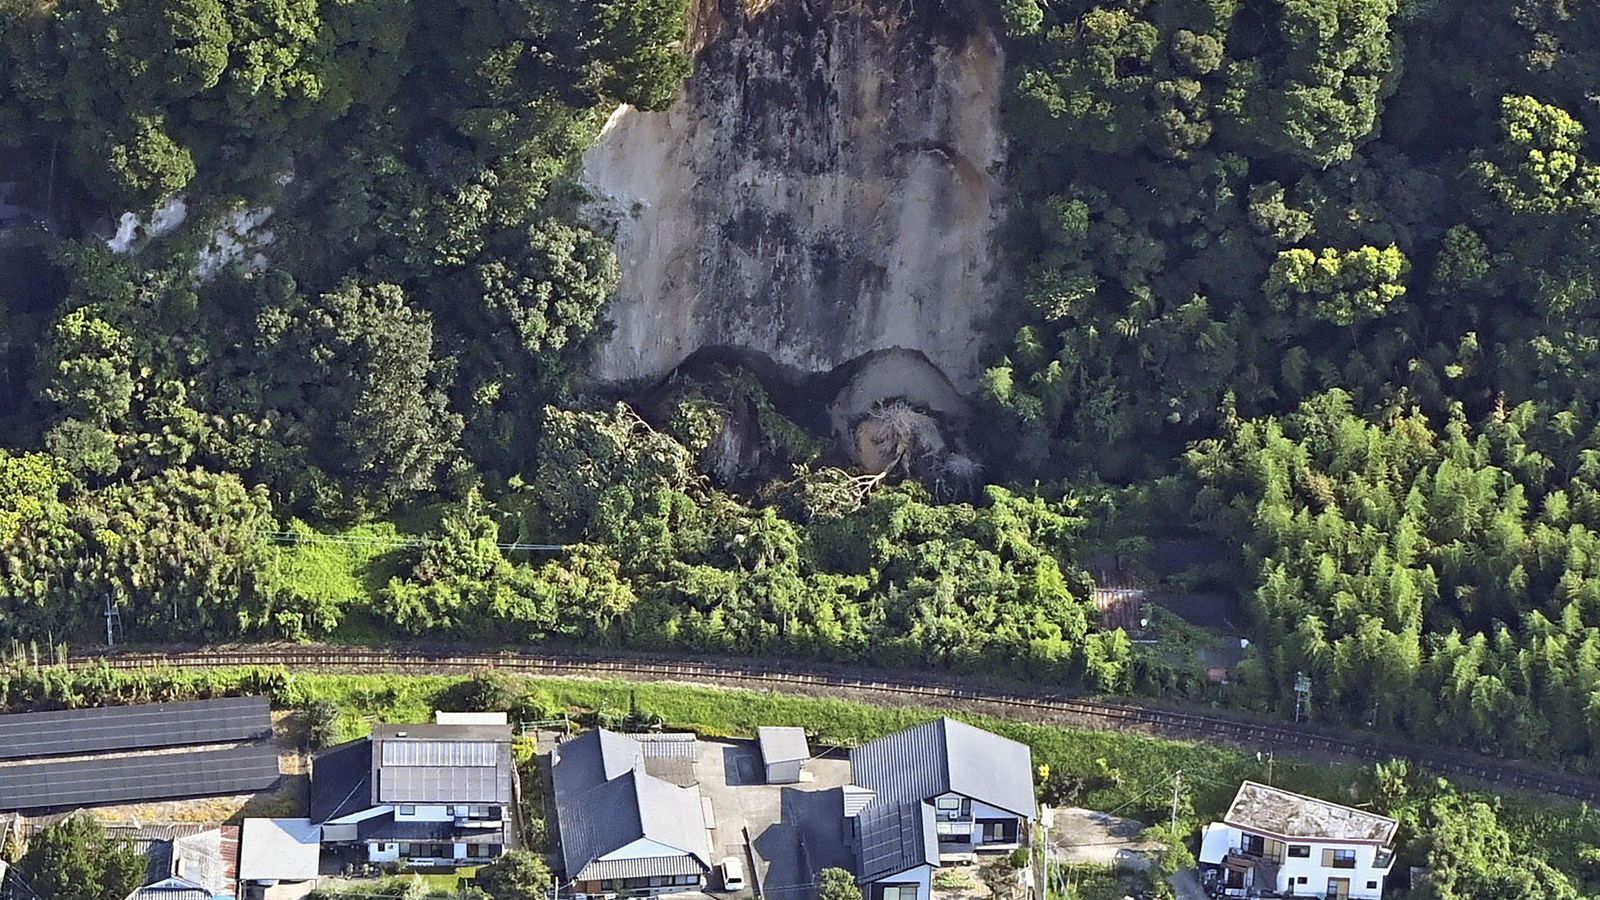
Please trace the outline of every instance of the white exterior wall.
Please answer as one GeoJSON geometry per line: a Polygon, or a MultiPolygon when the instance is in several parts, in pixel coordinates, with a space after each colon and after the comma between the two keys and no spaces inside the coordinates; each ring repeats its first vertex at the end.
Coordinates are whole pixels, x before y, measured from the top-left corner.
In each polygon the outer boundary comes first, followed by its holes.
{"type": "MultiPolygon", "coordinates": [[[[1369,844],[1323,842],[1310,844],[1310,857],[1296,858],[1285,855],[1278,868],[1279,874],[1277,888],[1279,892],[1324,895],[1330,878],[1344,878],[1350,881],[1349,897],[1353,900],[1377,900],[1382,892],[1384,878],[1389,871],[1373,866],[1377,848],[1369,844]],[[1355,850],[1356,864],[1354,868],[1335,868],[1322,866],[1323,850],[1355,850]],[[1368,889],[1366,885],[1369,881],[1376,882],[1376,887],[1368,889]],[[1301,876],[1307,880],[1304,884],[1298,883],[1301,876]]],[[[1289,842],[1287,846],[1301,846],[1289,842]]]]}
{"type": "Polygon", "coordinates": [[[376,863],[396,862],[399,858],[397,843],[368,843],[369,858],[369,862],[376,863]]]}
{"type": "MultiPolygon", "coordinates": [[[[1379,848],[1371,844],[1325,841],[1284,841],[1283,858],[1277,863],[1278,879],[1273,888],[1282,893],[1322,897],[1326,895],[1329,879],[1341,878],[1349,881],[1349,897],[1353,900],[1376,900],[1380,897],[1388,870],[1375,867],[1375,861],[1379,848]],[[1355,868],[1337,868],[1322,865],[1324,850],[1354,850],[1356,863],[1355,868]],[[1309,846],[1309,854],[1305,857],[1289,857],[1289,847],[1309,846]],[[1368,888],[1368,882],[1376,882],[1376,887],[1368,888]]],[[[1227,847],[1235,850],[1242,847],[1242,835],[1253,834],[1275,841],[1279,839],[1262,832],[1250,832],[1229,825],[1224,826],[1228,836],[1227,847]]]]}
{"type": "Polygon", "coordinates": [[[449,812],[447,805],[395,805],[395,821],[444,822],[453,821],[454,816],[449,812]],[[412,812],[405,812],[408,808],[412,812]]]}
{"type": "MultiPolygon", "coordinates": [[[[930,900],[931,896],[932,867],[925,865],[873,880],[872,885],[893,883],[902,884],[915,884],[917,888],[917,894],[918,900],[930,900]]],[[[873,900],[873,891],[864,889],[865,900],[873,900]]]]}
{"type": "MultiPolygon", "coordinates": [[[[970,804],[970,816],[961,821],[971,826],[967,833],[968,840],[974,844],[980,844],[979,820],[992,820],[996,819],[1017,821],[1019,817],[1014,813],[953,793],[947,793],[933,799],[936,819],[942,822],[949,822],[944,817],[944,812],[937,810],[937,800],[951,798],[966,801],[970,804]]],[[[1025,835],[1027,825],[1025,820],[1017,826],[1017,841],[1013,843],[998,844],[989,846],[1008,847],[1019,844],[1025,835]]]]}

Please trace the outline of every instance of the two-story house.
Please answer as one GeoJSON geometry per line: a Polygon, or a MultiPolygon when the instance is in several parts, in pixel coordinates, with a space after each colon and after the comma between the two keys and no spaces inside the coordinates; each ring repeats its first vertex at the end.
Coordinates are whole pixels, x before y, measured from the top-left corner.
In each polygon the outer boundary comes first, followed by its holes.
{"type": "Polygon", "coordinates": [[[1269,891],[1288,896],[1327,898],[1331,900],[1378,900],[1393,859],[1392,843],[1397,826],[1396,820],[1353,808],[1247,781],[1240,787],[1223,820],[1205,827],[1198,859],[1203,879],[1225,897],[1253,897],[1269,891]]]}
{"type": "Polygon", "coordinates": [[[310,820],[321,827],[323,847],[350,852],[367,862],[436,866],[479,864],[500,856],[510,841],[508,826],[515,795],[510,726],[501,724],[378,725],[370,736],[326,750],[313,757],[311,767],[310,820]]]}
{"type": "Polygon", "coordinates": [[[650,896],[701,891],[712,866],[711,845],[694,763],[698,745],[692,734],[628,736],[600,728],[560,743],[550,756],[558,837],[565,876],[578,897],[650,896]]]}
{"type": "Polygon", "coordinates": [[[933,871],[943,865],[973,861],[978,853],[1011,851],[1025,844],[1036,809],[1031,750],[1025,745],[953,719],[943,718],[861,745],[850,753],[852,784],[842,790],[842,803],[857,876],[870,900],[929,900],[933,871]]]}

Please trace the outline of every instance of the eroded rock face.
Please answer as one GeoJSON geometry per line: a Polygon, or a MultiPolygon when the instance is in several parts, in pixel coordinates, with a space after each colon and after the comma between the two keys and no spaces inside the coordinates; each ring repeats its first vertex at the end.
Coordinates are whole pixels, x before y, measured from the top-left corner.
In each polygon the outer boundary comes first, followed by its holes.
{"type": "Polygon", "coordinates": [[[701,346],[729,346],[755,350],[799,371],[826,371],[867,352],[897,347],[920,351],[965,391],[979,373],[980,328],[993,304],[993,238],[1001,216],[1004,144],[998,119],[1003,61],[997,41],[976,19],[947,11],[939,0],[697,0],[692,19],[697,62],[683,98],[667,113],[619,109],[584,160],[585,176],[617,224],[616,244],[624,279],[609,312],[617,330],[595,360],[595,376],[606,382],[661,376],[701,346]]]}

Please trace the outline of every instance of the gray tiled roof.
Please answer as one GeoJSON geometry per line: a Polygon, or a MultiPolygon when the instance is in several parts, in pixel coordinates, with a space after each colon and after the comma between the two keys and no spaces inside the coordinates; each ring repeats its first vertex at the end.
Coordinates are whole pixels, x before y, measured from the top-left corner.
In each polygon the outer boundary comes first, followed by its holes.
{"type": "Polygon", "coordinates": [[[695,858],[685,856],[636,859],[596,860],[584,868],[584,880],[603,880],[652,877],[697,875],[704,874],[706,870],[695,858]]]}
{"type": "Polygon", "coordinates": [[[691,733],[663,733],[634,736],[642,750],[644,768],[649,774],[679,786],[690,786],[698,784],[698,776],[695,768],[699,744],[697,737],[691,733]]]}
{"type": "Polygon", "coordinates": [[[953,792],[1030,819],[1036,813],[1031,752],[1026,745],[950,718],[942,718],[867,743],[850,752],[853,783],[876,791],[879,801],[916,802],[953,792]]]}
{"type": "Polygon", "coordinates": [[[603,729],[596,729],[560,743],[552,756],[552,775],[557,794],[573,795],[617,777],[644,763],[643,749],[639,743],[625,736],[603,729]]]}
{"type": "Polygon", "coordinates": [[[556,796],[556,811],[564,864],[569,878],[588,879],[642,877],[646,874],[692,874],[710,869],[710,850],[698,788],[676,785],[649,774],[646,767],[650,750],[627,736],[599,730],[562,743],[553,757],[552,770],[556,796]],[[596,859],[643,838],[679,850],[681,855],[634,860],[613,860],[599,866],[596,859]]]}

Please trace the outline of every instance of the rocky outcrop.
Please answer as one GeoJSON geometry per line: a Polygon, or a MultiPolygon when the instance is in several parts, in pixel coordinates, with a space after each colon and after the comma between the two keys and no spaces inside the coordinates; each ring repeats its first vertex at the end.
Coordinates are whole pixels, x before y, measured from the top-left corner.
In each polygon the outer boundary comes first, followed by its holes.
{"type": "Polygon", "coordinates": [[[680,101],[667,113],[618,109],[584,160],[584,175],[613,223],[623,282],[608,312],[617,328],[594,362],[594,375],[606,382],[661,376],[699,348],[725,346],[761,352],[786,367],[805,372],[826,371],[870,352],[897,347],[921,352],[962,390],[971,388],[979,371],[980,332],[993,294],[993,238],[1001,216],[1004,145],[998,115],[1004,61],[998,43],[976,17],[954,12],[950,0],[696,0],[691,15],[696,67],[680,101]]]}

